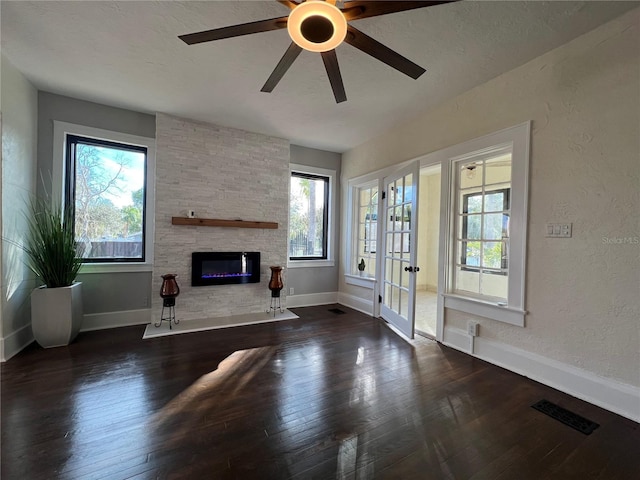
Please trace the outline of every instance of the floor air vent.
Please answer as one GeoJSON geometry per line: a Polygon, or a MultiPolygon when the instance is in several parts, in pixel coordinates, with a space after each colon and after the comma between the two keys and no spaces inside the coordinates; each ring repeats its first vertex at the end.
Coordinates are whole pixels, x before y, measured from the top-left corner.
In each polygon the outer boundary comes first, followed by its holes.
{"type": "Polygon", "coordinates": [[[600,425],[579,415],[565,409],[553,403],[543,399],[531,406],[533,408],[577,430],[586,435],[590,434],[600,425]]]}
{"type": "Polygon", "coordinates": [[[328,309],[328,311],[337,315],[345,314],[346,312],[338,308],[330,308],[332,309],[328,309]]]}

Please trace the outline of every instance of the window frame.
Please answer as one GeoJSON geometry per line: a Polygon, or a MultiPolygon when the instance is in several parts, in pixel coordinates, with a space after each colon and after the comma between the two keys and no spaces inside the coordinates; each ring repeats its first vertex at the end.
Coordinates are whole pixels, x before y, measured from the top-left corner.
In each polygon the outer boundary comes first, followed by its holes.
{"type": "MultiPolygon", "coordinates": [[[[380,193],[384,190],[382,170],[348,180],[347,225],[346,239],[347,238],[345,259],[346,261],[343,274],[345,283],[351,285],[362,287],[367,289],[374,290],[377,283],[377,279],[379,272],[379,245],[376,251],[376,271],[373,277],[357,275],[354,270],[358,253],[359,225],[359,206],[360,190],[369,188],[376,187],[379,195],[377,216],[380,218],[381,212],[381,200],[380,193]]],[[[381,222],[377,222],[377,239],[379,239],[381,234],[381,222]]],[[[378,307],[378,303],[374,303],[374,311],[378,307]]]]}
{"type": "MultiPolygon", "coordinates": [[[[360,210],[365,206],[360,204],[361,192],[364,190],[370,190],[375,188],[377,190],[378,200],[376,204],[377,207],[374,213],[376,217],[375,224],[376,240],[376,250],[367,252],[369,254],[367,258],[375,257],[377,266],[379,242],[378,231],[378,220],[380,213],[380,202],[381,198],[379,185],[379,181],[372,181],[362,184],[351,186],[353,198],[352,204],[353,211],[352,215],[353,221],[351,228],[352,236],[351,240],[352,244],[351,246],[353,254],[349,259],[348,268],[345,268],[345,272],[350,275],[368,279],[375,278],[376,271],[371,275],[361,276],[357,270],[357,265],[359,261],[363,256],[359,248],[361,239],[366,239],[366,231],[363,235],[360,227],[368,223],[361,224],[360,219],[360,210]]],[[[368,224],[372,224],[372,220],[369,220],[368,224]]],[[[371,206],[370,202],[367,206],[371,206]]]]}
{"type": "MultiPolygon", "coordinates": [[[[466,245],[469,241],[488,242],[488,240],[482,238],[477,240],[467,239],[468,225],[468,219],[470,215],[468,212],[468,198],[472,196],[481,196],[498,193],[503,193],[503,208],[501,212],[489,212],[492,213],[501,213],[509,218],[509,213],[510,199],[510,193],[511,188],[501,188],[493,190],[486,190],[474,193],[463,194],[462,218],[461,241],[463,246],[462,251],[462,256],[460,261],[460,265],[463,270],[472,271],[485,270],[479,266],[468,265],[466,262],[466,245]]],[[[504,237],[501,242],[501,270],[507,270],[507,272],[502,272],[492,271],[491,274],[500,275],[506,275],[508,271],[508,247],[505,248],[504,237]],[[507,263],[504,263],[505,255],[505,249],[507,263]]],[[[485,215],[487,212],[483,212],[471,214],[472,215],[485,215]]]]}
{"type": "Polygon", "coordinates": [[[144,237],[144,260],[122,261],[93,261],[83,262],[79,273],[106,273],[152,271],[153,267],[153,254],[155,213],[154,209],[155,201],[155,139],[59,121],[54,120],[53,152],[51,201],[65,208],[68,167],[67,162],[67,135],[76,136],[101,141],[147,148],[145,180],[144,237]]]}
{"type": "MultiPolygon", "coordinates": [[[[319,180],[324,182],[324,196],[325,200],[323,208],[322,231],[323,231],[322,246],[322,255],[318,256],[297,256],[293,257],[289,255],[289,261],[326,260],[328,255],[328,239],[326,234],[328,225],[329,193],[329,177],[313,174],[303,173],[292,171],[290,175],[291,179],[294,177],[305,179],[318,181],[319,180]]],[[[292,240],[289,236],[289,242],[292,240]]]]}
{"type": "Polygon", "coordinates": [[[523,123],[440,151],[434,155],[442,159],[443,189],[448,189],[446,196],[446,215],[443,219],[440,242],[441,246],[440,258],[442,263],[440,283],[444,286],[443,301],[439,303],[439,309],[449,308],[463,312],[480,316],[521,327],[525,327],[525,315],[526,252],[530,139],[531,121],[523,123]],[[472,296],[454,292],[453,271],[455,264],[455,228],[457,200],[458,195],[456,170],[460,164],[494,155],[509,148],[511,155],[510,212],[510,234],[507,302],[497,301],[493,298],[484,296],[472,296]]]}
{"type": "MultiPolygon", "coordinates": [[[[356,247],[356,264],[358,263],[357,258],[364,258],[363,254],[359,247],[361,241],[363,242],[364,252],[368,260],[373,257],[377,258],[378,239],[377,235],[378,213],[378,203],[380,198],[377,184],[357,188],[358,193],[356,198],[358,215],[356,221],[357,226],[355,239],[356,247]],[[360,203],[361,195],[363,190],[372,190],[376,189],[376,193],[369,196],[369,201],[366,206],[360,203]],[[366,207],[373,217],[365,218],[363,223],[360,220],[360,210],[366,207]],[[376,239],[367,238],[367,231],[372,232],[374,231],[372,227],[375,222],[376,239]],[[378,198],[375,204],[376,207],[374,211],[372,200],[375,195],[378,198]],[[371,249],[372,242],[375,246],[375,249],[371,249]]],[[[357,269],[357,265],[354,267],[357,269]]]]}
{"type": "Polygon", "coordinates": [[[334,229],[335,188],[336,174],[335,170],[326,169],[317,167],[295,164],[290,164],[289,181],[289,220],[287,248],[287,268],[294,268],[317,267],[331,267],[335,266],[334,254],[335,248],[334,229]],[[323,178],[327,179],[326,189],[325,214],[325,218],[326,226],[324,230],[324,234],[323,243],[326,245],[324,258],[318,257],[290,257],[288,253],[289,251],[291,200],[290,194],[291,190],[291,180],[294,175],[297,176],[311,178],[323,178]]]}
{"type": "Polygon", "coordinates": [[[65,210],[69,210],[73,211],[74,232],[76,219],[75,209],[76,199],[76,179],[72,180],[72,175],[75,177],[77,158],[73,157],[78,144],[89,145],[100,147],[107,147],[124,151],[143,153],[145,157],[144,164],[143,207],[142,218],[143,231],[142,240],[142,254],[141,258],[129,257],[122,257],[90,258],[83,257],[83,263],[89,264],[112,263],[144,263],[146,251],[145,247],[148,240],[144,228],[147,218],[146,200],[147,184],[147,178],[146,174],[148,150],[147,147],[118,142],[110,141],[72,134],[65,134],[65,171],[72,173],[65,176],[64,198],[65,210]]]}

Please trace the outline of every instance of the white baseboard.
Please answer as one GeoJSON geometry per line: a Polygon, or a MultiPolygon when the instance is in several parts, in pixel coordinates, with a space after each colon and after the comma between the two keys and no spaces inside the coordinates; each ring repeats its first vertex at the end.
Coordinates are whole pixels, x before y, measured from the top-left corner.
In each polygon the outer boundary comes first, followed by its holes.
{"type": "Polygon", "coordinates": [[[356,296],[341,292],[339,292],[337,296],[337,303],[341,304],[368,315],[373,317],[373,301],[369,301],[365,299],[356,296]]]}
{"type": "Polygon", "coordinates": [[[442,343],[446,345],[469,354],[473,354],[473,339],[465,330],[453,327],[446,327],[444,330],[443,341],[442,343]]]}
{"type": "Polygon", "coordinates": [[[18,353],[34,341],[34,339],[31,328],[31,324],[29,323],[8,335],[7,337],[0,339],[0,361],[5,362],[18,353]]]}
{"type": "Polygon", "coordinates": [[[81,329],[82,332],[137,325],[143,324],[147,324],[151,322],[151,309],[140,309],[136,310],[122,311],[88,314],[83,315],[83,323],[81,329]]]}
{"type": "Polygon", "coordinates": [[[514,347],[481,337],[471,337],[462,329],[447,327],[444,332],[444,344],[526,377],[640,423],[640,388],[596,375],[591,372],[514,347]]]}
{"type": "Polygon", "coordinates": [[[321,293],[293,295],[287,295],[286,300],[286,307],[289,308],[301,307],[330,304],[337,303],[337,299],[338,295],[337,292],[321,292],[321,293]]]}

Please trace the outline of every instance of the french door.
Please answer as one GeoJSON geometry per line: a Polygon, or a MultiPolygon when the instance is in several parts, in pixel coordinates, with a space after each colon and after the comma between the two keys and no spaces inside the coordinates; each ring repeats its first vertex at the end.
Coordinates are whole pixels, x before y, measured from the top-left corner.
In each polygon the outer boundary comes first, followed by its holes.
{"type": "Polygon", "coordinates": [[[383,258],[382,267],[381,304],[380,315],[408,338],[414,338],[414,326],[416,273],[419,269],[416,265],[416,230],[419,171],[419,161],[412,164],[384,179],[383,206],[383,258]]]}

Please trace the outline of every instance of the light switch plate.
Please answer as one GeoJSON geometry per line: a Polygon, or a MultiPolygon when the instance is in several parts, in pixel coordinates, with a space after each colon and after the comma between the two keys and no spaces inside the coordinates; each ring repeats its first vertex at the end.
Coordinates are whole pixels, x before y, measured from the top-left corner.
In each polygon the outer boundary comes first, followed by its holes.
{"type": "Polygon", "coordinates": [[[546,237],[553,238],[572,238],[572,223],[546,223],[546,237]]]}

